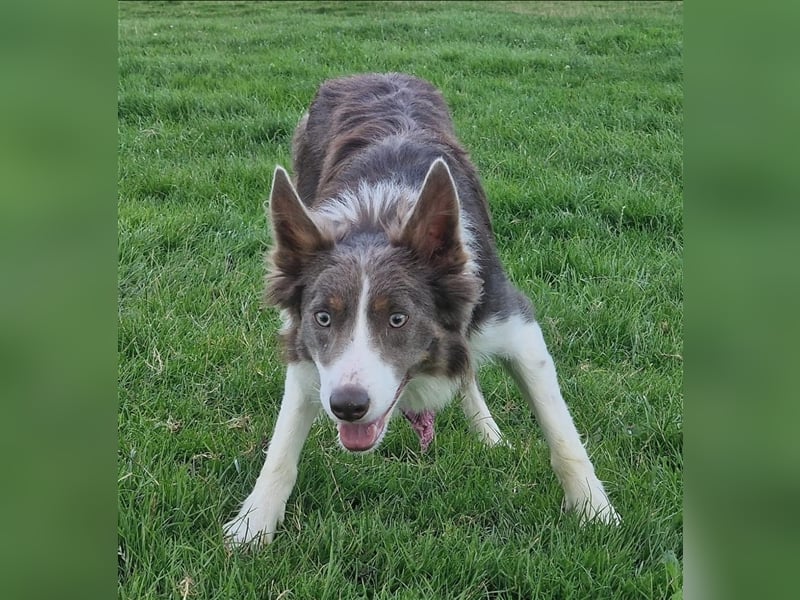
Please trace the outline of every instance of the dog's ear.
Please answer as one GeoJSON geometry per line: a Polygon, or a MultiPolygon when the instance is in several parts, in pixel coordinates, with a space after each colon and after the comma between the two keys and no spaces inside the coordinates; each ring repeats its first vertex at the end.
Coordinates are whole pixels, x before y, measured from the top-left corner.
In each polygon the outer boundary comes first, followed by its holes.
{"type": "Polygon", "coordinates": [[[302,255],[315,252],[326,244],[326,238],[313,221],[308,211],[298,195],[286,171],[282,167],[277,166],[274,173],[269,203],[269,211],[275,243],[278,248],[302,255]]]}
{"type": "Polygon", "coordinates": [[[460,231],[460,209],[457,190],[449,169],[443,159],[438,158],[430,166],[414,209],[401,233],[401,243],[412,249],[424,261],[436,263],[456,261],[462,263],[464,259],[460,231]]]}
{"type": "Polygon", "coordinates": [[[293,186],[286,171],[277,165],[274,174],[268,210],[272,228],[274,244],[270,257],[270,272],[267,279],[266,301],[286,308],[296,301],[300,292],[299,279],[306,264],[319,252],[332,247],[332,240],[318,228],[293,186]]]}

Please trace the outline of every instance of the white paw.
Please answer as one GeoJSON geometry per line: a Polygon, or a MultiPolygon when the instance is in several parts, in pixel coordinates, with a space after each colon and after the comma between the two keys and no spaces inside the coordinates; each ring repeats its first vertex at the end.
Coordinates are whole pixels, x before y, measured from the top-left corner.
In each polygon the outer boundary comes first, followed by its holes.
{"type": "Polygon", "coordinates": [[[249,497],[244,503],[238,515],[233,519],[224,525],[224,535],[227,546],[236,547],[250,544],[257,546],[270,544],[273,540],[278,524],[282,521],[284,510],[282,506],[279,510],[266,504],[252,501],[249,497]]]}
{"type": "Polygon", "coordinates": [[[579,513],[581,525],[594,521],[612,525],[619,525],[622,519],[611,504],[601,482],[594,477],[594,481],[584,481],[573,487],[572,493],[567,492],[564,502],[565,509],[579,513]]]}

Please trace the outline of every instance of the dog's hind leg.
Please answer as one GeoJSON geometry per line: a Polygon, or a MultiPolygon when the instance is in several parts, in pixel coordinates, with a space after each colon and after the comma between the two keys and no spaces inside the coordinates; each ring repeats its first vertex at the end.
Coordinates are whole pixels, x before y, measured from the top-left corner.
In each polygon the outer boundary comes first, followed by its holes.
{"type": "Polygon", "coordinates": [[[462,401],[462,408],[466,417],[470,422],[472,427],[480,437],[487,445],[492,446],[496,445],[502,441],[502,437],[497,425],[489,411],[475,376],[470,376],[462,391],[463,396],[462,401]]]}
{"type": "Polygon", "coordinates": [[[253,490],[244,502],[238,515],[224,526],[225,536],[229,544],[238,545],[252,543],[271,543],[277,526],[283,519],[286,503],[295,484],[300,454],[313,422],[319,411],[319,404],[313,400],[319,382],[316,368],[310,363],[289,363],[287,370],[284,395],[265,461],[253,490]]]}
{"type": "Polygon", "coordinates": [[[619,517],[610,502],[602,484],[597,477],[559,388],[555,366],[547,348],[539,324],[534,321],[512,318],[513,324],[507,337],[508,359],[507,365],[540,424],[551,452],[551,464],[565,492],[565,507],[580,513],[582,521],[594,519],[610,523],[619,523],[619,517]]]}

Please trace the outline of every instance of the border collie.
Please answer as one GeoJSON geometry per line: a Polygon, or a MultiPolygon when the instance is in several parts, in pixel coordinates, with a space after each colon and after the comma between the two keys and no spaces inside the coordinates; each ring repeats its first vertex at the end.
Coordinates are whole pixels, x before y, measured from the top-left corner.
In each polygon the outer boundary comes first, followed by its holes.
{"type": "Polygon", "coordinates": [[[379,446],[394,415],[405,415],[419,435],[424,450],[433,436],[433,416],[459,393],[465,415],[479,436],[490,446],[502,442],[501,434],[487,407],[475,376],[480,365],[491,359],[500,360],[517,383],[541,427],[551,452],[551,464],[565,492],[564,507],[579,512],[582,520],[619,521],[583,445],[559,389],[556,370],[529,300],[512,285],[503,269],[493,241],[488,203],[475,168],[456,138],[450,114],[442,95],[428,82],[402,74],[366,74],[327,81],[319,89],[308,112],[301,118],[293,137],[294,184],[281,166],[275,169],[268,209],[274,241],[268,261],[265,301],[280,308],[283,324],[281,335],[288,365],[283,398],[262,471],[236,518],[224,526],[229,544],[271,543],[295,482],[302,447],[321,408],[336,425],[340,444],[350,452],[368,452],[379,446]]]}

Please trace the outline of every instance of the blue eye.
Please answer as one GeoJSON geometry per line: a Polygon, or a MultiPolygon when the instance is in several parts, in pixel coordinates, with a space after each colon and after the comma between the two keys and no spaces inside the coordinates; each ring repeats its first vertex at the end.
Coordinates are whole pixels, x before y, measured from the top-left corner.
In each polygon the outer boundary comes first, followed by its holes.
{"type": "Polygon", "coordinates": [[[408,315],[401,313],[394,313],[390,315],[389,322],[390,326],[394,328],[398,328],[402,327],[406,323],[408,319],[408,315]]]}
{"type": "Polygon", "coordinates": [[[330,326],[331,322],[331,315],[326,311],[319,311],[314,314],[315,320],[319,326],[326,328],[330,326]]]}

